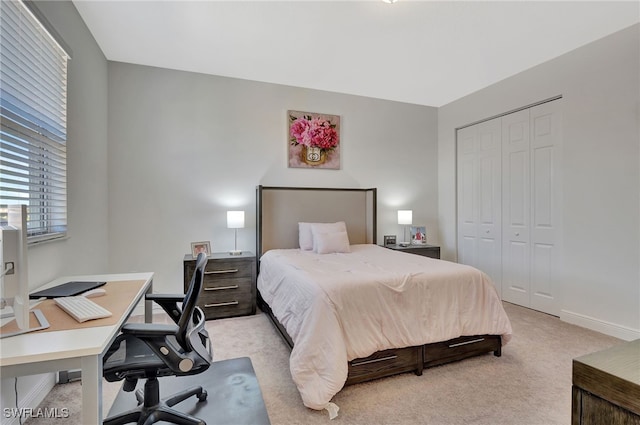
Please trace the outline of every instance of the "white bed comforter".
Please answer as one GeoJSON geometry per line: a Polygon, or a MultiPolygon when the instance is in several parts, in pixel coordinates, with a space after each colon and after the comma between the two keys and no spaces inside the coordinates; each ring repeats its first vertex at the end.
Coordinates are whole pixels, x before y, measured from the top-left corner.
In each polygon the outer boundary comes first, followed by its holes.
{"type": "Polygon", "coordinates": [[[407,347],[448,340],[459,336],[486,334],[502,335],[503,345],[511,338],[512,328],[494,286],[486,274],[470,266],[403,253],[372,245],[352,245],[350,253],[322,255],[296,249],[271,250],[261,257],[258,289],[294,342],[290,360],[291,374],[306,406],[317,410],[326,409],[334,395],[343,388],[348,372],[348,361],[368,356],[379,350],[407,347]]]}

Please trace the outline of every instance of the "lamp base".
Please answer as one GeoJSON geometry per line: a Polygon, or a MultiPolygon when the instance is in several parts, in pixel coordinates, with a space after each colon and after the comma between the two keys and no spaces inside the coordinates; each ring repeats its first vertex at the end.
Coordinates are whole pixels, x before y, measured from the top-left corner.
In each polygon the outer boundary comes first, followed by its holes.
{"type": "Polygon", "coordinates": [[[240,250],[233,250],[228,252],[230,253],[228,254],[233,255],[241,255],[242,253],[242,251],[240,250]]]}

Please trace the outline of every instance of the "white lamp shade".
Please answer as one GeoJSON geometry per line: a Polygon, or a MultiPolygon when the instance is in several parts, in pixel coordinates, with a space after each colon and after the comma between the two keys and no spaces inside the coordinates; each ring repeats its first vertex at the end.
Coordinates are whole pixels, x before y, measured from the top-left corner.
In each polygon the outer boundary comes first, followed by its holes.
{"type": "Polygon", "coordinates": [[[412,223],[412,210],[398,210],[398,224],[401,225],[411,225],[412,223]]]}
{"type": "Polygon", "coordinates": [[[227,227],[230,228],[244,228],[244,211],[227,211],[227,227]]]}

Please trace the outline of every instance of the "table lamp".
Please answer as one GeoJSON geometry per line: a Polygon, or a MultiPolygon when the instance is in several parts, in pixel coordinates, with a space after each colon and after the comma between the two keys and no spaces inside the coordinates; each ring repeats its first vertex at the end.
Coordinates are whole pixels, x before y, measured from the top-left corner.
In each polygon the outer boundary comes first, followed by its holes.
{"type": "Polygon", "coordinates": [[[398,244],[401,246],[406,246],[409,244],[406,240],[405,233],[406,235],[406,227],[412,224],[412,210],[398,210],[398,224],[403,226],[403,241],[398,244]]]}
{"type": "Polygon", "coordinates": [[[233,228],[235,232],[235,238],[234,249],[228,253],[231,255],[238,255],[242,254],[242,251],[237,249],[237,228],[244,228],[244,211],[227,211],[227,228],[233,228]]]}

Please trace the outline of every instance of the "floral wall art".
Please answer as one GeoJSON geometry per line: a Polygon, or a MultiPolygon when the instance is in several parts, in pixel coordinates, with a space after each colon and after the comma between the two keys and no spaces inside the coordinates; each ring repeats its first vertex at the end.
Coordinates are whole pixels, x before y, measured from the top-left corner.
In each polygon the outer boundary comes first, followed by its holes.
{"type": "Polygon", "coordinates": [[[289,155],[288,162],[290,168],[307,168],[340,169],[340,116],[296,111],[288,111],[288,139],[289,155]]]}

